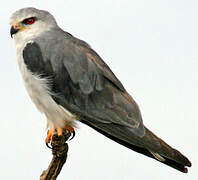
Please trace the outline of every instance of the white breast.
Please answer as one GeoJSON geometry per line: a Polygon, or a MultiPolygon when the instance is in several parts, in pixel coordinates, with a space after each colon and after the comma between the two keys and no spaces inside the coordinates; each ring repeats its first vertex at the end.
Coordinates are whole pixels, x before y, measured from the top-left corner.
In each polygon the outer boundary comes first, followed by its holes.
{"type": "Polygon", "coordinates": [[[17,48],[17,52],[18,58],[17,56],[20,71],[24,80],[27,91],[32,100],[35,104],[38,109],[46,115],[48,122],[48,127],[52,129],[57,128],[59,127],[64,128],[66,124],[73,124],[74,120],[75,120],[75,116],[71,114],[71,113],[61,106],[56,103],[53,99],[50,94],[52,94],[49,89],[48,85],[50,80],[46,79],[41,79],[38,75],[34,75],[29,71],[24,63],[22,52],[26,44],[22,46],[15,47],[17,48]]]}

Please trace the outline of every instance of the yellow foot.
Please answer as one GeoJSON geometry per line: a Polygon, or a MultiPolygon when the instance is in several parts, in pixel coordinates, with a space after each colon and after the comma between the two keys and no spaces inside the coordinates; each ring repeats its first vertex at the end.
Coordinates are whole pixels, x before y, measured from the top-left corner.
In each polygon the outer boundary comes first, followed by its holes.
{"type": "Polygon", "coordinates": [[[59,135],[60,137],[65,129],[67,131],[71,134],[75,133],[74,132],[74,128],[71,126],[67,125],[67,127],[66,125],[64,129],[60,128],[58,128],[56,129],[58,137],[59,135]]]}
{"type": "Polygon", "coordinates": [[[60,136],[62,135],[63,129],[61,128],[57,128],[56,132],[57,130],[57,135],[60,136]]]}
{"type": "Polygon", "coordinates": [[[74,132],[74,128],[71,126],[67,125],[66,127],[65,125],[65,130],[69,131],[72,135],[74,132]]]}
{"type": "Polygon", "coordinates": [[[47,144],[50,143],[52,135],[52,131],[50,130],[48,130],[46,139],[45,140],[45,141],[47,144]]]}
{"type": "Polygon", "coordinates": [[[52,139],[53,133],[54,135],[56,130],[58,136],[61,136],[64,130],[68,131],[72,136],[73,137],[69,139],[71,139],[75,136],[75,132],[73,127],[68,125],[63,129],[62,128],[58,128],[54,131],[53,131],[49,129],[47,133],[47,136],[45,140],[46,144],[50,143],[51,141],[51,137],[52,139]]]}
{"type": "Polygon", "coordinates": [[[75,131],[73,127],[68,125],[66,127],[65,125],[65,130],[69,131],[69,132],[72,136],[70,139],[70,140],[74,138],[75,136],[75,131]]]}

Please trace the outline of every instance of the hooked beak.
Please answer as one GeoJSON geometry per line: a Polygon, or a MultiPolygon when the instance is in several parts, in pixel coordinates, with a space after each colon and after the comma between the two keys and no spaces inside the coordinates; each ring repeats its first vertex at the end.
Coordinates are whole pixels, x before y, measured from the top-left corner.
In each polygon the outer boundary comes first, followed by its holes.
{"type": "Polygon", "coordinates": [[[13,35],[17,33],[19,30],[18,28],[14,28],[14,26],[12,26],[10,30],[11,39],[12,37],[13,39],[13,35]]]}

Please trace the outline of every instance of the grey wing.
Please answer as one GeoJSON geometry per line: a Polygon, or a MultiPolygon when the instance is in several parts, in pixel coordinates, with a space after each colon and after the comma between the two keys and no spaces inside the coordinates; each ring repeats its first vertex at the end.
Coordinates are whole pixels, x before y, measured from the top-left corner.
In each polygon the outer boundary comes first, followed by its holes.
{"type": "MultiPolygon", "coordinates": [[[[53,99],[59,104],[80,117],[79,119],[101,129],[102,128],[107,126],[116,129],[120,129],[131,132],[135,135],[142,137],[144,135],[145,131],[142,121],[142,118],[138,106],[129,94],[125,90],[123,86],[108,67],[99,56],[96,52],[95,52],[84,42],[72,37],[72,38],[68,40],[60,41],[59,44],[48,44],[48,46],[42,49],[37,43],[31,43],[26,46],[23,52],[24,60],[27,66],[33,73],[37,73],[44,77],[50,77],[51,88],[53,99]]],[[[107,133],[113,133],[115,132],[106,128],[107,133]]]]}
{"type": "Polygon", "coordinates": [[[135,151],[143,154],[149,157],[154,158],[159,161],[178,170],[186,173],[188,169],[184,166],[191,166],[191,162],[178,151],[172,148],[146,128],[143,125],[141,115],[138,106],[129,94],[127,93],[122,85],[109,68],[95,52],[84,42],[71,37],[71,39],[55,41],[44,45],[36,42],[28,43],[24,49],[23,54],[24,61],[28,69],[34,74],[39,75],[39,77],[49,79],[49,89],[52,91],[51,96],[57,103],[71,112],[76,114],[82,122],[90,126],[99,132],[113,140],[135,151]]]}

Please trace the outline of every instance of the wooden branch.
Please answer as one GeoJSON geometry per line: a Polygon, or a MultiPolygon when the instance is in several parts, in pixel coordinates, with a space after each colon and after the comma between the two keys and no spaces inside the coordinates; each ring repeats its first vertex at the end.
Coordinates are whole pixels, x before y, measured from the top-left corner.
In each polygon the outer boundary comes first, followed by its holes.
{"type": "Polygon", "coordinates": [[[56,134],[52,136],[51,147],[52,145],[52,152],[53,156],[50,164],[49,165],[47,170],[43,171],[43,172],[40,177],[40,180],[56,180],[57,177],[61,171],[62,168],[65,163],[67,158],[68,146],[66,142],[69,138],[72,135],[68,132],[65,132],[64,130],[63,135],[59,136],[56,134]]]}

